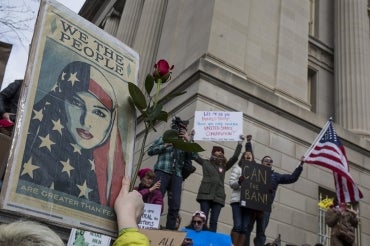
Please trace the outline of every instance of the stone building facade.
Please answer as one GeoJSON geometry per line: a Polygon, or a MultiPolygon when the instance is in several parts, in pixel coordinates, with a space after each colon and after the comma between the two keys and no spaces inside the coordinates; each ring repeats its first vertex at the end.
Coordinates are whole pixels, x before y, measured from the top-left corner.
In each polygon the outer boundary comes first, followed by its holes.
{"type": "MultiPolygon", "coordinates": [[[[274,160],[274,170],[283,173],[291,173],[299,163],[299,159],[307,150],[329,117],[333,117],[336,131],[346,149],[351,174],[365,196],[359,203],[360,222],[356,239],[358,245],[366,245],[370,238],[370,109],[370,37],[369,16],[370,2],[366,0],[307,0],[303,1],[287,0],[230,0],[87,0],[79,14],[140,53],[140,81],[144,79],[156,60],[164,58],[175,66],[171,82],[162,90],[162,96],[174,91],[187,91],[187,93],[173,100],[163,108],[171,115],[189,120],[192,128],[195,111],[234,111],[243,112],[244,133],[253,135],[254,153],[258,163],[264,155],[270,155],[274,160]]],[[[294,184],[280,186],[277,192],[267,233],[269,243],[280,234],[283,242],[297,245],[321,242],[325,245],[329,242],[328,231],[323,222],[323,211],[318,208],[318,201],[335,191],[333,175],[329,170],[314,166],[305,165],[300,179],[294,184]]],[[[199,166],[196,172],[184,182],[181,213],[183,227],[190,220],[192,211],[199,209],[199,204],[195,201],[202,174],[199,166]]],[[[231,190],[227,183],[228,173],[225,182],[227,202],[220,215],[218,231],[229,234],[232,225],[232,212],[228,201],[231,190]]],[[[235,142],[198,142],[207,150],[200,155],[209,157],[212,144],[224,146],[226,157],[231,157],[235,142]]],[[[148,146],[169,127],[169,123],[156,126],[157,132],[152,132],[146,142],[148,146]]],[[[136,149],[137,157],[143,136],[143,124],[138,117],[136,149]]],[[[143,166],[152,167],[157,158],[145,156],[143,166]]],[[[65,240],[70,231],[53,226],[65,240]]],[[[16,215],[1,213],[1,221],[13,220],[16,215]]]]}
{"type": "MultiPolygon", "coordinates": [[[[162,95],[175,91],[188,91],[183,95],[173,100],[163,108],[171,115],[190,120],[192,127],[195,111],[243,111],[244,133],[253,135],[254,154],[258,162],[264,155],[270,155],[274,160],[274,170],[283,173],[292,172],[329,117],[333,117],[337,133],[346,148],[351,174],[364,194],[359,206],[361,220],[357,235],[357,245],[365,245],[370,239],[370,125],[370,51],[369,2],[365,0],[307,0],[303,1],[287,0],[236,0],[232,1],[216,0],[87,0],[79,14],[139,52],[140,56],[140,81],[150,72],[155,61],[163,58],[175,65],[172,79],[162,91],[162,95]]],[[[283,243],[301,244],[328,243],[327,232],[322,219],[323,215],[318,206],[319,200],[334,191],[334,180],[331,171],[315,166],[304,165],[304,170],[298,182],[290,185],[281,185],[277,192],[267,233],[268,241],[272,241],[277,235],[281,235],[283,243]]],[[[200,207],[195,200],[202,175],[200,167],[184,182],[181,213],[184,225],[190,220],[191,212],[200,207]]],[[[227,202],[221,213],[218,227],[220,232],[229,233],[232,226],[231,208],[227,202]]],[[[158,132],[152,132],[147,142],[148,146],[169,127],[169,123],[156,126],[158,132]]],[[[138,117],[136,148],[138,152],[143,136],[143,125],[138,117]]],[[[235,142],[217,142],[226,149],[226,156],[231,157],[235,142]]],[[[213,142],[199,142],[207,150],[201,155],[209,157],[213,142]]],[[[146,156],[143,165],[151,168],[157,159],[146,156]]],[[[228,201],[231,190],[227,183],[228,173],[225,184],[228,201]]]]}

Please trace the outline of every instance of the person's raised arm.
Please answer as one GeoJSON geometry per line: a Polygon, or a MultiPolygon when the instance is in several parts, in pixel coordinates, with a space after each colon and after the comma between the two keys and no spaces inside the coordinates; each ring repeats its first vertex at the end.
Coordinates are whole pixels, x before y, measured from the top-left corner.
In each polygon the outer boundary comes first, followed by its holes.
{"type": "Polygon", "coordinates": [[[138,191],[134,190],[129,193],[130,185],[130,179],[125,177],[122,181],[122,186],[120,192],[115,200],[114,209],[116,213],[117,217],[117,222],[118,226],[119,236],[113,245],[116,246],[130,246],[128,245],[136,246],[149,245],[149,241],[147,237],[143,234],[138,231],[138,222],[143,212],[144,207],[144,203],[141,195],[138,191]]]}
{"type": "Polygon", "coordinates": [[[242,144],[245,139],[244,135],[241,134],[239,137],[239,140],[236,148],[232,157],[227,161],[226,166],[226,170],[229,170],[238,160],[239,156],[241,152],[242,146],[242,144]]]}

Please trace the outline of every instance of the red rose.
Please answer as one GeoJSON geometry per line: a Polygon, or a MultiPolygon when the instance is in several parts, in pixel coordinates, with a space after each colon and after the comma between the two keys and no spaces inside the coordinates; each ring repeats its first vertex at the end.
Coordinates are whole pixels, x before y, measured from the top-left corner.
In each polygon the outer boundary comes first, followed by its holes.
{"type": "Polygon", "coordinates": [[[174,67],[173,65],[170,67],[167,61],[163,59],[162,59],[158,61],[154,66],[157,70],[160,76],[163,76],[170,72],[174,67]]]}
{"type": "Polygon", "coordinates": [[[158,61],[154,66],[155,69],[153,73],[153,78],[154,76],[155,80],[160,79],[162,80],[162,83],[166,82],[170,76],[171,72],[171,71],[174,67],[174,65],[170,66],[168,62],[166,60],[162,59],[158,61]]]}

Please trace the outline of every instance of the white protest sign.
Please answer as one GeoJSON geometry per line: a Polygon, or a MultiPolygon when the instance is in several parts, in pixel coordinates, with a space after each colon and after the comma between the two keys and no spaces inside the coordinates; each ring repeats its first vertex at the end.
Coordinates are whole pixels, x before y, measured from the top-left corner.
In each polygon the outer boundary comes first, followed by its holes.
{"type": "Polygon", "coordinates": [[[138,224],[139,228],[146,229],[158,229],[159,227],[160,218],[161,212],[161,205],[155,204],[144,203],[144,212],[142,216],[141,217],[140,223],[138,224]]]}
{"type": "Polygon", "coordinates": [[[194,127],[195,133],[194,140],[209,141],[240,141],[239,135],[243,134],[243,113],[241,112],[210,111],[195,111],[194,127]]]}
{"type": "Polygon", "coordinates": [[[111,237],[97,233],[92,232],[74,228],[72,228],[68,242],[67,246],[110,246],[111,237]]]}

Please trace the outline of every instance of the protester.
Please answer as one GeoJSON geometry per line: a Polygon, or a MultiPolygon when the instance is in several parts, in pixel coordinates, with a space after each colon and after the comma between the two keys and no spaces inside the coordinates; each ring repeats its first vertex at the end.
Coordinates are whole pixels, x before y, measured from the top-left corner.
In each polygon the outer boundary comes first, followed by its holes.
{"type": "Polygon", "coordinates": [[[194,160],[201,165],[203,172],[203,176],[198,192],[196,200],[200,203],[200,208],[206,215],[209,220],[209,225],[210,231],[216,232],[219,215],[221,211],[222,207],[224,207],[226,197],[224,183],[225,178],[225,174],[237,161],[241,151],[242,145],[243,140],[244,142],[244,136],[240,134],[240,141],[239,141],[232,157],[228,161],[224,155],[224,149],[219,146],[213,146],[212,151],[211,157],[208,159],[204,159],[199,157],[194,160]]]}
{"type": "MultiPolygon", "coordinates": [[[[155,182],[161,181],[159,190],[161,191],[163,198],[168,191],[168,209],[166,225],[166,229],[171,230],[176,230],[176,222],[180,208],[181,203],[182,183],[183,182],[182,171],[185,162],[190,161],[198,156],[196,153],[190,153],[174,148],[171,144],[163,142],[163,136],[158,139],[148,148],[148,155],[151,156],[158,155],[157,163],[154,166],[154,170],[156,177],[155,182]]],[[[171,128],[177,130],[179,133],[179,137],[188,142],[192,141],[192,140],[187,131],[188,121],[184,121],[179,117],[175,117],[172,121],[171,128]]]]}
{"type": "Polygon", "coordinates": [[[162,194],[159,190],[160,184],[160,180],[153,184],[153,182],[155,178],[155,173],[149,168],[142,168],[144,169],[139,170],[138,175],[140,179],[140,183],[139,186],[134,188],[136,190],[141,194],[143,199],[144,203],[154,204],[161,205],[161,212],[163,212],[163,198],[162,194]]]}
{"type": "MultiPolygon", "coordinates": [[[[264,245],[266,240],[265,231],[269,222],[271,212],[260,212],[256,211],[255,213],[251,215],[250,220],[247,231],[246,236],[245,246],[249,246],[250,240],[250,235],[253,229],[255,221],[256,223],[256,236],[254,239],[254,245],[264,245]]],[[[270,189],[272,193],[271,202],[273,202],[275,197],[277,188],[279,184],[290,184],[296,182],[299,178],[302,172],[304,163],[303,160],[304,157],[301,157],[301,161],[297,168],[293,172],[292,174],[282,174],[272,171],[271,178],[271,185],[270,189]]],[[[273,163],[272,157],[266,156],[262,158],[261,164],[267,166],[271,168],[273,163]]]]}
{"type": "Polygon", "coordinates": [[[338,206],[336,198],[334,201],[334,205],[327,210],[325,219],[328,226],[332,228],[331,233],[330,246],[350,246],[354,245],[355,239],[355,230],[358,225],[358,219],[357,212],[352,209],[348,208],[346,203],[342,203],[338,206]]]}
{"type": "Polygon", "coordinates": [[[16,221],[8,224],[4,224],[0,225],[0,245],[13,246],[32,246],[36,245],[43,246],[63,246],[65,245],[59,236],[52,230],[48,227],[37,222],[31,221],[25,220],[27,221],[16,221]]]}
{"type": "Polygon", "coordinates": [[[183,232],[187,232],[185,238],[181,246],[201,246],[205,245],[220,246],[228,246],[232,245],[231,241],[230,236],[225,234],[213,232],[208,229],[206,222],[206,214],[202,211],[197,210],[193,213],[191,221],[189,225],[182,229],[183,232]]]}
{"type": "Polygon", "coordinates": [[[249,216],[248,209],[244,207],[240,206],[240,196],[241,184],[245,178],[242,175],[242,165],[244,160],[250,161],[254,161],[254,157],[253,155],[251,142],[252,136],[248,134],[247,138],[247,142],[245,146],[246,150],[242,155],[241,159],[237,164],[232,167],[230,176],[229,180],[229,184],[232,190],[230,201],[231,209],[232,207],[233,223],[233,227],[231,233],[231,238],[234,246],[239,246],[239,245],[243,246],[245,242],[246,233],[249,220],[249,216]]]}
{"type": "Polygon", "coordinates": [[[114,208],[116,213],[119,235],[113,246],[148,246],[149,242],[148,238],[143,234],[139,232],[138,227],[138,223],[143,213],[144,203],[141,195],[138,191],[134,190],[131,192],[129,192],[130,184],[130,178],[122,178],[122,186],[120,191],[115,201],[114,208]]]}
{"type": "MultiPolygon", "coordinates": [[[[192,232],[208,231],[208,228],[206,224],[206,216],[204,212],[198,210],[193,213],[191,222],[184,228],[183,227],[182,231],[193,233],[192,232]]],[[[184,240],[182,244],[182,246],[191,246],[196,245],[198,244],[194,244],[193,239],[189,236],[191,235],[186,235],[184,240]]]]}
{"type": "Polygon", "coordinates": [[[4,89],[0,92],[0,132],[10,136],[12,135],[13,126],[15,122],[18,104],[19,99],[22,86],[23,82],[23,80],[15,80],[15,81],[11,83],[4,89]]]}

